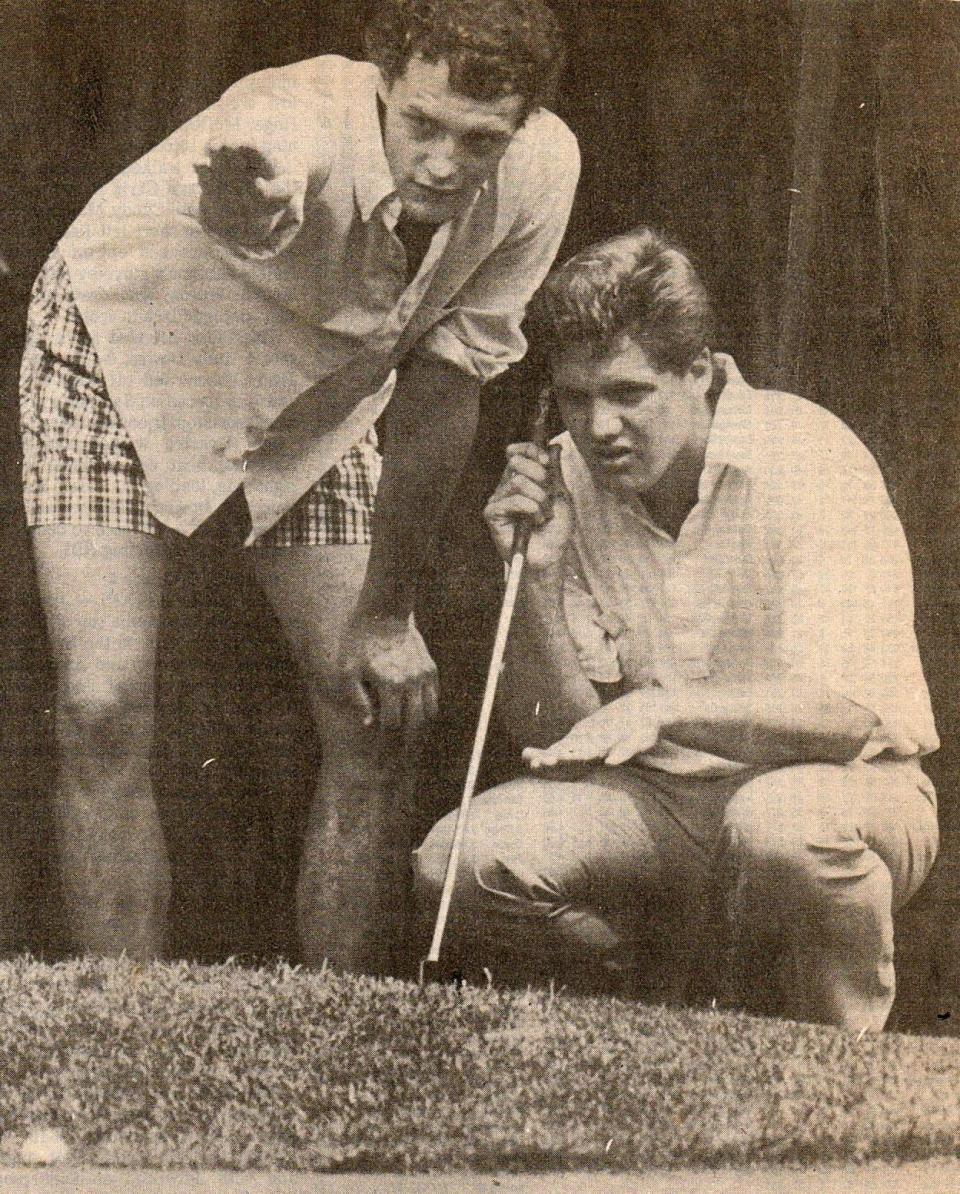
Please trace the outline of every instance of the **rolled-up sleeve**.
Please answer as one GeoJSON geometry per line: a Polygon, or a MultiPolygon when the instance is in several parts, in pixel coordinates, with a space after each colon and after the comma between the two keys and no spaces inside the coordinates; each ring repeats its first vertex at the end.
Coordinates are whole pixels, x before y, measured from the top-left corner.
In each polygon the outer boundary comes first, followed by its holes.
{"type": "Polygon", "coordinates": [[[528,303],[554,262],[566,229],[579,175],[580,159],[576,139],[558,120],[557,127],[563,134],[551,147],[546,162],[530,162],[536,181],[509,234],[483,263],[457,295],[453,308],[419,343],[416,352],[441,358],[485,384],[522,358],[528,346],[520,328],[528,303]]]}
{"type": "Polygon", "coordinates": [[[874,714],[880,723],[863,749],[865,759],[887,752],[900,756],[922,755],[937,749],[938,741],[914,629],[914,601],[911,563],[904,533],[875,462],[865,453],[848,467],[837,467],[836,453],[828,452],[814,474],[786,480],[792,496],[780,495],[780,561],[783,599],[781,633],[782,661],[787,669],[808,677],[874,714]]]}

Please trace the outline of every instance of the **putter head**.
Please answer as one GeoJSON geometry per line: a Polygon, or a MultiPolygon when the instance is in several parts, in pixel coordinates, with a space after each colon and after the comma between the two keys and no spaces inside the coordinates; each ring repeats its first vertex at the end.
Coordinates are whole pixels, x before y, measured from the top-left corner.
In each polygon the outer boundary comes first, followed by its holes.
{"type": "Polygon", "coordinates": [[[452,985],[458,989],[464,985],[464,974],[459,970],[442,961],[435,961],[425,958],[420,961],[419,976],[419,983],[421,987],[429,983],[436,983],[442,985],[452,985]]]}

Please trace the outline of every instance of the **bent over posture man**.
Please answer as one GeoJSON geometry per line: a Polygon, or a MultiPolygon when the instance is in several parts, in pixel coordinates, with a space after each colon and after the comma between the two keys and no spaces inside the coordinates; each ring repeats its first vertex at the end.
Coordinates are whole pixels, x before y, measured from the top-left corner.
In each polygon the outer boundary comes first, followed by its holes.
{"type": "Polygon", "coordinates": [[[410,613],[420,565],[475,431],[479,387],[524,354],[520,323],[526,303],[548,270],[564,232],[579,169],[576,142],[561,121],[541,107],[562,69],[562,45],[555,20],[541,0],[383,0],[367,29],[368,63],[327,56],[249,76],[98,193],[63,238],[38,279],[31,308],[22,387],[25,493],[43,601],[58,665],[58,828],[67,906],[79,947],[144,957],[160,953],[169,885],[167,861],[149,781],[155,643],[166,528],[191,535],[232,495],[240,494],[257,575],[289,638],[309,688],[324,759],[301,864],[299,921],[306,960],[377,969],[387,956],[394,871],[403,866],[403,842],[391,841],[392,771],[404,735],[413,736],[436,706],[436,673],[410,613]],[[390,396],[387,450],[374,524],[370,518],[380,470],[373,425],[390,396]]]}
{"type": "MultiPolygon", "coordinates": [[[[514,965],[677,998],[710,955],[723,957],[726,997],[740,1005],[858,1029],[883,1027],[894,996],[892,911],[916,892],[933,862],[937,841],[935,797],[919,759],[938,745],[914,635],[911,568],[904,536],[873,457],[837,417],[799,397],[750,388],[729,356],[712,353],[709,300],[687,257],[652,231],[639,229],[581,253],[551,275],[534,303],[532,325],[550,355],[556,399],[568,431],[558,441],[562,482],[551,485],[549,458],[530,444],[512,445],[506,472],[485,513],[497,547],[506,559],[517,517],[536,518],[503,681],[502,709],[533,773],[484,793],[474,805],[452,910],[451,931],[462,952],[493,968],[514,965]]],[[[445,817],[416,855],[420,897],[429,911],[437,897],[453,826],[445,817]]]]}

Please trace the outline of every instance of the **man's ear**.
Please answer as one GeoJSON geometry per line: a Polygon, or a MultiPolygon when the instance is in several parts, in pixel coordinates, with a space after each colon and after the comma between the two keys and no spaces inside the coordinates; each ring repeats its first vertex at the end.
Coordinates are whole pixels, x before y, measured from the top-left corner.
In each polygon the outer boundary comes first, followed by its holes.
{"type": "Polygon", "coordinates": [[[699,389],[706,393],[709,389],[713,380],[713,364],[712,355],[708,347],[704,347],[691,364],[687,374],[696,382],[699,389]]]}
{"type": "Polygon", "coordinates": [[[385,104],[388,100],[390,95],[395,85],[399,79],[405,73],[406,65],[399,72],[391,77],[382,64],[378,63],[373,63],[377,68],[377,77],[376,86],[378,98],[385,104]]]}
{"type": "Polygon", "coordinates": [[[709,348],[704,347],[695,358],[690,367],[690,372],[699,377],[712,369],[712,356],[709,348]]]}

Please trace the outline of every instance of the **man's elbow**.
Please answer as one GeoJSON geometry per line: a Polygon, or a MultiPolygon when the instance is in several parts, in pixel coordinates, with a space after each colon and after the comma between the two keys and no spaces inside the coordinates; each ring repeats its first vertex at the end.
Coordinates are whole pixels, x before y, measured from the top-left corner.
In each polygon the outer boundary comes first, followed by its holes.
{"type": "Polygon", "coordinates": [[[806,761],[842,764],[851,763],[860,757],[869,740],[881,726],[881,719],[867,708],[845,701],[839,717],[832,717],[830,731],[817,736],[816,741],[810,744],[811,757],[806,761]]]}

